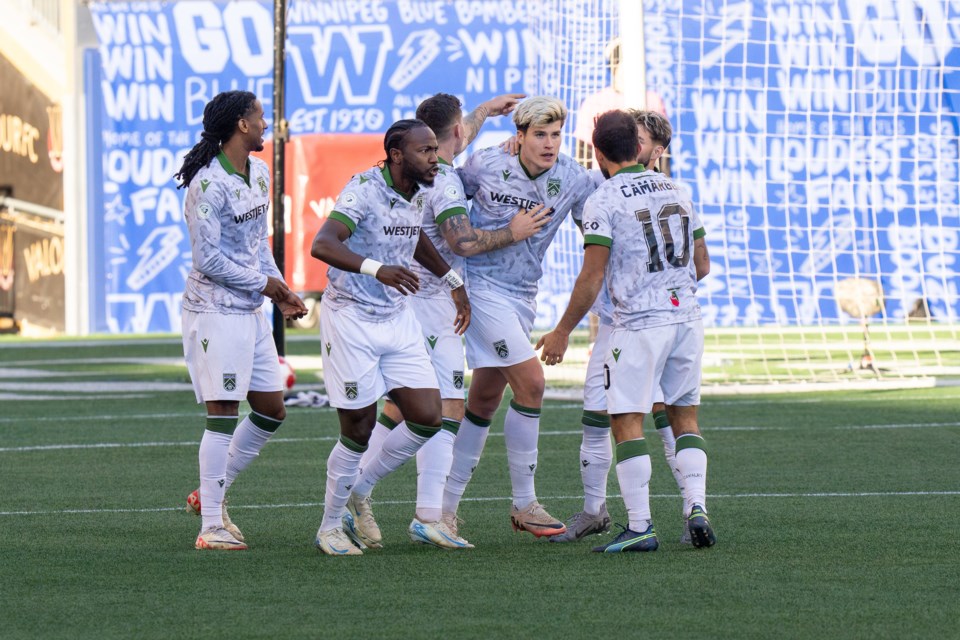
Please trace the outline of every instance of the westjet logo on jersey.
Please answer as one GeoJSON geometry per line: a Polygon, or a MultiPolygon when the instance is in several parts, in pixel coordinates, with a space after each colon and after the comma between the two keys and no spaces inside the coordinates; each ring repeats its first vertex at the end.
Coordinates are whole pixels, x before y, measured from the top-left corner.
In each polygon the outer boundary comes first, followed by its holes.
{"type": "Polygon", "coordinates": [[[406,237],[413,237],[419,235],[421,227],[419,226],[391,226],[393,227],[383,226],[383,234],[387,236],[406,237]]]}
{"type": "Polygon", "coordinates": [[[534,201],[521,196],[499,193],[491,191],[490,196],[493,202],[504,204],[517,205],[525,209],[529,209],[542,203],[534,201]]]}
{"type": "Polygon", "coordinates": [[[628,198],[637,195],[643,195],[661,191],[680,190],[674,183],[666,181],[645,181],[638,184],[636,183],[621,184],[620,189],[623,197],[628,198]]]}
{"type": "Polygon", "coordinates": [[[257,219],[267,211],[268,206],[267,204],[263,204],[242,214],[234,215],[235,223],[240,224],[248,221],[257,219]]]}

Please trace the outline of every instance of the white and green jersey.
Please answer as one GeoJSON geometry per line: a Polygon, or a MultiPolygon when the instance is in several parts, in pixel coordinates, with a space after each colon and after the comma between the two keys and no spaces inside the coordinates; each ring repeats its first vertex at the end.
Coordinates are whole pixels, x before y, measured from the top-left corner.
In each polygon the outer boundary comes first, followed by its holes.
{"type": "MultiPolygon", "coordinates": [[[[426,189],[418,188],[409,198],[395,189],[388,169],[375,166],[351,179],[339,196],[329,217],[339,221],[349,228],[351,235],[344,243],[352,252],[384,264],[411,268],[426,205],[426,189]]],[[[331,266],[328,272],[328,284],[322,302],[334,310],[348,306],[372,320],[385,320],[399,314],[406,307],[406,297],[394,288],[383,285],[374,277],[342,270],[331,266]]]]}
{"type": "MultiPolygon", "coordinates": [[[[598,316],[600,324],[612,326],[613,322],[612,318],[613,308],[607,289],[603,287],[598,294],[597,298],[589,311],[598,316]]],[[[593,169],[588,172],[592,184],[596,189],[606,180],[599,169],[593,169]]],[[[583,232],[582,215],[574,218],[583,232]]]]}
{"type": "Polygon", "coordinates": [[[194,176],[188,188],[184,208],[184,216],[188,226],[192,251],[192,268],[187,278],[182,304],[183,309],[201,313],[208,312],[232,314],[256,312],[262,306],[264,298],[261,292],[266,286],[268,276],[283,278],[273,258],[268,235],[267,214],[269,206],[269,169],[263,161],[254,157],[249,157],[246,175],[239,174],[222,152],[194,176]]]}
{"type": "Polygon", "coordinates": [[[610,247],[610,255],[605,274],[605,285],[612,301],[614,327],[635,330],[690,321],[700,318],[700,308],[696,298],[697,282],[694,260],[694,240],[705,236],[703,225],[686,192],[667,177],[652,171],[644,171],[641,165],[624,168],[601,185],[587,201],[583,217],[584,245],[597,244],[610,247]]]}
{"type": "Polygon", "coordinates": [[[506,226],[519,211],[543,203],[553,209],[550,222],[530,238],[497,250],[469,257],[465,262],[469,288],[481,288],[533,302],[542,273],[542,261],[548,247],[566,216],[572,211],[578,217],[585,201],[594,188],[586,170],[562,153],[552,168],[535,177],[531,177],[516,156],[510,155],[493,146],[474,154],[459,171],[467,196],[472,198],[473,204],[469,215],[473,228],[490,231],[506,226]]]}
{"type": "MultiPolygon", "coordinates": [[[[425,205],[423,213],[422,229],[444,259],[459,275],[464,276],[464,258],[455,254],[444,239],[439,227],[445,220],[457,215],[467,215],[467,204],[462,183],[455,169],[448,163],[441,159],[438,173],[432,187],[424,188],[425,205]]],[[[420,289],[417,295],[426,297],[449,296],[449,288],[442,280],[414,260],[411,270],[420,277],[420,289]]]]}

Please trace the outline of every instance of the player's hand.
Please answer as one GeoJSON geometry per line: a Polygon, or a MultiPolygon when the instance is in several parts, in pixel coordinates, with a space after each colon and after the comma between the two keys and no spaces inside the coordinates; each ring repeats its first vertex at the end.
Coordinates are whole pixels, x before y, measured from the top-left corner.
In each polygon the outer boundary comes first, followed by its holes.
{"type": "Polygon", "coordinates": [[[268,276],[267,283],[261,293],[270,299],[275,303],[287,299],[287,296],[291,293],[289,289],[282,279],[268,276]]]}
{"type": "Polygon", "coordinates": [[[495,116],[506,115],[512,112],[519,101],[526,97],[526,94],[518,93],[512,94],[504,94],[491,99],[485,102],[484,105],[488,110],[489,116],[495,116]]]}
{"type": "Polygon", "coordinates": [[[463,335],[471,321],[471,306],[466,291],[465,286],[461,286],[451,291],[451,295],[456,307],[457,313],[454,324],[455,332],[459,335],[463,335]]]}
{"type": "Polygon", "coordinates": [[[290,291],[286,299],[274,302],[281,311],[284,319],[300,319],[307,315],[308,310],[301,298],[290,291]]]}
{"type": "Polygon", "coordinates": [[[501,150],[502,151],[512,156],[518,155],[520,150],[520,145],[516,136],[514,135],[502,142],[498,145],[501,150]]]}
{"type": "Polygon", "coordinates": [[[550,217],[554,210],[542,203],[528,209],[521,209],[511,220],[508,226],[510,230],[514,242],[520,242],[536,234],[539,230],[550,222],[550,217]]]}
{"type": "Polygon", "coordinates": [[[414,294],[419,291],[420,286],[418,276],[408,269],[401,266],[385,265],[377,270],[376,279],[383,284],[394,288],[403,295],[414,294]]]}
{"type": "Polygon", "coordinates": [[[539,338],[534,350],[539,350],[543,348],[540,359],[548,365],[555,365],[563,361],[563,357],[568,347],[569,339],[569,335],[555,329],[539,338]]]}

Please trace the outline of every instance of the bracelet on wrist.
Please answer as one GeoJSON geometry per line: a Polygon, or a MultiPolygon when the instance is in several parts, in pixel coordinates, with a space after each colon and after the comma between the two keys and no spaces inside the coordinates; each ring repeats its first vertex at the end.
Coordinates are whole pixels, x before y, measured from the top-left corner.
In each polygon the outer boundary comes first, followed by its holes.
{"type": "Polygon", "coordinates": [[[464,285],[464,281],[461,277],[455,270],[451,269],[448,273],[443,276],[442,279],[447,285],[451,290],[456,289],[464,285]]]}

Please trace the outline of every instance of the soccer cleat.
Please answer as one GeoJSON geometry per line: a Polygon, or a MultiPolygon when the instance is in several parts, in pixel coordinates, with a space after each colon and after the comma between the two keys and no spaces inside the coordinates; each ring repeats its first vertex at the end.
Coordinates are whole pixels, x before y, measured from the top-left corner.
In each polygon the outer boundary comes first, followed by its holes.
{"type": "Polygon", "coordinates": [[[526,531],[532,533],[536,538],[563,534],[566,530],[565,525],[545,511],[542,505],[535,501],[521,511],[512,505],[511,514],[511,523],[514,531],[526,531]]]}
{"type": "Polygon", "coordinates": [[[347,510],[343,517],[343,528],[347,535],[362,548],[382,548],[382,535],[379,527],[372,514],[371,499],[367,497],[362,499],[351,493],[346,506],[347,510]]]}
{"type": "Polygon", "coordinates": [[[595,515],[584,511],[579,512],[570,517],[566,523],[566,532],[554,536],[549,537],[550,542],[570,542],[579,540],[589,535],[604,533],[610,531],[611,519],[604,502],[600,508],[599,513],[595,515]]]}
{"type": "Polygon", "coordinates": [[[593,548],[593,552],[608,553],[633,552],[642,552],[655,551],[659,545],[655,530],[651,523],[645,531],[641,532],[637,532],[618,524],[622,530],[609,544],[598,546],[593,548]]]}
{"type": "Polygon", "coordinates": [[[690,531],[688,518],[683,518],[683,524],[682,533],[679,543],[685,545],[693,545],[690,531]]]}
{"type": "Polygon", "coordinates": [[[195,542],[195,548],[199,550],[245,550],[249,547],[242,541],[237,539],[228,531],[222,527],[210,527],[199,534],[195,542]]]}
{"type": "Polygon", "coordinates": [[[326,554],[335,556],[352,555],[362,555],[361,549],[354,545],[342,528],[336,528],[325,532],[318,530],[314,543],[316,548],[326,554]]]}
{"type": "Polygon", "coordinates": [[[459,526],[464,523],[464,520],[455,513],[444,512],[441,517],[441,521],[454,536],[459,536],[459,526]]]}
{"type": "Polygon", "coordinates": [[[475,548],[469,542],[450,531],[443,521],[433,522],[424,522],[415,517],[408,527],[408,533],[411,540],[415,542],[447,549],[464,549],[475,548]]]}
{"type": "Polygon", "coordinates": [[[696,548],[701,548],[713,546],[716,542],[716,538],[707,516],[706,510],[699,504],[695,503],[687,520],[692,545],[696,548]]]}
{"type": "MultiPolygon", "coordinates": [[[[242,542],[245,541],[243,534],[230,518],[227,509],[225,499],[222,505],[222,515],[223,525],[226,530],[230,532],[233,537],[242,542]]],[[[201,505],[199,489],[190,493],[187,498],[187,505],[186,509],[188,513],[192,513],[196,515],[201,515],[201,505]]]]}

